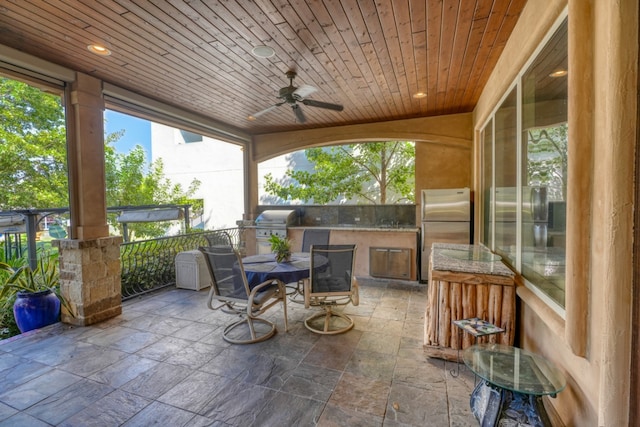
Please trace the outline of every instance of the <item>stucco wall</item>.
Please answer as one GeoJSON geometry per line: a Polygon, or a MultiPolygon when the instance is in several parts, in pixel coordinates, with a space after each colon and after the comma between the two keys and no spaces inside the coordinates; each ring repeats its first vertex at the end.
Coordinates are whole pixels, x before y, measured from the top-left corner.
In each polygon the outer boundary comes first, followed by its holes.
{"type": "Polygon", "coordinates": [[[199,180],[201,184],[193,197],[204,201],[203,223],[205,229],[236,227],[236,221],[242,219],[244,211],[243,162],[243,152],[240,146],[206,137],[201,141],[189,143],[185,143],[179,129],[161,124],[151,123],[151,148],[152,160],[163,159],[165,176],[173,183],[180,184],[185,191],[194,179],[199,180]]]}
{"type": "MultiPolygon", "coordinates": [[[[636,143],[638,0],[624,0],[616,2],[593,2],[569,0],[569,177],[567,256],[567,310],[559,316],[527,288],[519,286],[519,345],[544,356],[556,363],[568,378],[567,388],[554,399],[547,400],[564,423],[570,426],[627,425],[629,420],[629,364],[631,348],[631,304],[633,181],[634,150],[636,143]]],[[[496,105],[552,26],[560,19],[567,4],[566,0],[529,0],[499,61],[484,90],[474,112],[476,136],[496,105]]],[[[479,166],[479,142],[476,138],[474,163],[479,166]]],[[[474,186],[478,190],[480,170],[477,166],[474,186]]]]}
{"type": "MultiPolygon", "coordinates": [[[[268,134],[255,136],[251,148],[253,167],[257,169],[257,163],[285,153],[315,146],[342,144],[354,142],[392,140],[407,140],[416,142],[416,204],[420,207],[419,190],[425,188],[443,188],[470,187],[473,167],[472,162],[472,113],[459,114],[338,127],[268,134]]],[[[251,211],[254,212],[258,203],[257,194],[252,196],[251,211]]]]}

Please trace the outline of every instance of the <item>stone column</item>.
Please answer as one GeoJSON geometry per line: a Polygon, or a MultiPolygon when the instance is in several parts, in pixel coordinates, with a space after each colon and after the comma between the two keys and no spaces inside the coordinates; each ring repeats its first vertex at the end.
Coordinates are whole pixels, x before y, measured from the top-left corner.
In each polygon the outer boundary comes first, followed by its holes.
{"type": "Polygon", "coordinates": [[[62,313],[62,322],[83,326],[99,322],[121,314],[121,290],[120,247],[122,236],[85,240],[59,240],[52,242],[59,250],[61,293],[65,298],[73,315],[63,308],[62,313]]]}
{"type": "Polygon", "coordinates": [[[85,326],[119,315],[121,311],[121,292],[120,251],[121,237],[109,237],[109,230],[106,218],[106,188],[104,142],[104,104],[102,92],[102,83],[99,79],[77,72],[76,79],[66,93],[67,117],[67,141],[71,224],[70,229],[71,239],[55,241],[54,245],[59,248],[61,294],[69,305],[62,310],[62,322],[85,326]]]}

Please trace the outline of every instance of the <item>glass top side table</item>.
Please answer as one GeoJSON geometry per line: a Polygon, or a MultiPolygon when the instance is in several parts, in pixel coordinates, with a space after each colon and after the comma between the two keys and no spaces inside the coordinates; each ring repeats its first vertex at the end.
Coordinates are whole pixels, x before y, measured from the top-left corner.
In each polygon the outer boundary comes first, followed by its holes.
{"type": "Polygon", "coordinates": [[[566,387],[566,378],[552,363],[540,356],[519,348],[498,344],[479,344],[467,348],[463,353],[463,361],[473,372],[484,380],[478,383],[471,396],[471,408],[474,415],[482,425],[496,425],[501,420],[514,420],[520,422],[525,421],[532,426],[551,426],[541,399],[545,394],[554,397],[566,387]]]}
{"type": "MultiPolygon", "coordinates": [[[[468,333],[473,336],[475,340],[475,344],[478,344],[478,338],[505,332],[505,329],[499,327],[489,322],[479,318],[475,317],[471,318],[462,319],[451,321],[461,331],[468,333]]],[[[450,373],[453,377],[457,377],[459,375],[460,353],[460,349],[462,346],[462,340],[457,350],[457,363],[456,370],[451,370],[450,373]]]]}

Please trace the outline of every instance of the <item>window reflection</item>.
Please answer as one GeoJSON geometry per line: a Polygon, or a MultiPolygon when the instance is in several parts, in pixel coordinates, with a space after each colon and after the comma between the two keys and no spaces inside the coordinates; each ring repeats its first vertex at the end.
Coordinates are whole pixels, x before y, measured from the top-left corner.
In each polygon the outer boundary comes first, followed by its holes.
{"type": "Polygon", "coordinates": [[[567,143],[567,26],[565,22],[556,32],[522,77],[523,96],[522,106],[523,114],[522,151],[523,164],[522,172],[522,273],[524,277],[561,306],[565,306],[565,261],[567,166],[568,162],[567,143]]]}

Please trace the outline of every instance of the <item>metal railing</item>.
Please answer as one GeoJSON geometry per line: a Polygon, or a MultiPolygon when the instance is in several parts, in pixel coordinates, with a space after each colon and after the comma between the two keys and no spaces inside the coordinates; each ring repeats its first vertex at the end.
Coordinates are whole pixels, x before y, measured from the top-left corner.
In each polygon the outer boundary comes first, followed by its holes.
{"type": "Polygon", "coordinates": [[[230,237],[235,248],[240,250],[241,232],[240,228],[231,228],[222,230],[195,232],[187,234],[146,240],[123,243],[120,248],[121,260],[121,275],[122,299],[124,300],[168,286],[175,285],[175,258],[178,253],[185,251],[196,250],[200,246],[209,246],[206,237],[224,230],[230,237]]]}

